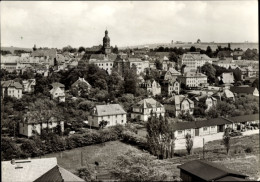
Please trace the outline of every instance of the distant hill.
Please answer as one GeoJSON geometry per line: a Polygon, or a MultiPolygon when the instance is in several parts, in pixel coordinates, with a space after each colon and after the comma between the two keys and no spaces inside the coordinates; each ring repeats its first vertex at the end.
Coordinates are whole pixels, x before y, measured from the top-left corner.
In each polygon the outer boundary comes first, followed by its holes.
{"type": "MultiPolygon", "coordinates": [[[[174,44],[166,43],[146,44],[142,45],[131,46],[119,47],[119,49],[124,49],[128,47],[131,48],[144,48],[144,46],[149,46],[149,49],[152,49],[157,48],[162,46],[163,47],[175,47],[190,48],[191,46],[195,46],[196,48],[200,48],[206,50],[206,49],[209,45],[214,52],[217,48],[217,46],[221,46],[222,48],[224,47],[228,47],[228,43],[216,43],[210,42],[208,43],[204,42],[206,43],[201,42],[203,43],[172,43],[174,44]]],[[[250,49],[257,49],[258,51],[259,44],[257,43],[252,43],[247,42],[243,43],[230,43],[231,45],[231,49],[240,48],[245,51],[245,50],[249,48],[250,49]]]]}
{"type": "Polygon", "coordinates": [[[10,51],[12,53],[14,53],[15,50],[18,50],[31,51],[32,53],[33,49],[31,48],[27,48],[13,47],[1,47],[1,50],[10,51]]]}

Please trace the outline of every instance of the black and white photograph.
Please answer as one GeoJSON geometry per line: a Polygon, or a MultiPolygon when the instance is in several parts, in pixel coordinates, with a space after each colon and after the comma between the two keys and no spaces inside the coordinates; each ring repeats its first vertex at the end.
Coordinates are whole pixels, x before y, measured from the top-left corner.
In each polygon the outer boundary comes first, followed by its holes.
{"type": "Polygon", "coordinates": [[[178,1],[1,1],[1,34],[1,61],[0,77],[1,81],[1,182],[49,182],[144,181],[206,182],[213,181],[260,181],[259,126],[259,16],[257,0],[209,1],[210,0],[178,1]]]}

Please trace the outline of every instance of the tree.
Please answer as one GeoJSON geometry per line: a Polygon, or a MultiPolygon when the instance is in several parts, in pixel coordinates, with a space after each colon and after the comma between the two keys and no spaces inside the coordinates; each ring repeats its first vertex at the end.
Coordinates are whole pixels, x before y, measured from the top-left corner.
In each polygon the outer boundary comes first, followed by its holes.
{"type": "Polygon", "coordinates": [[[178,62],[178,58],[175,52],[170,52],[169,55],[169,60],[173,62],[175,62],[176,65],[178,62]]]}
{"type": "Polygon", "coordinates": [[[124,83],[125,93],[130,93],[135,95],[136,93],[137,85],[138,81],[136,72],[135,68],[130,68],[132,69],[126,69],[125,73],[124,74],[124,83]]]}
{"type": "Polygon", "coordinates": [[[192,52],[196,52],[196,48],[193,46],[192,45],[189,51],[192,52]]]}
{"type": "Polygon", "coordinates": [[[229,133],[230,129],[228,128],[226,128],[223,136],[223,143],[226,149],[227,152],[227,156],[229,154],[230,144],[230,134],[229,133]]]}
{"type": "Polygon", "coordinates": [[[80,53],[86,50],[85,49],[82,45],[80,48],[79,46],[78,52],[80,53]]]}
{"type": "Polygon", "coordinates": [[[158,170],[154,165],[153,159],[149,154],[145,154],[135,153],[132,151],[128,151],[127,153],[122,155],[118,156],[114,164],[115,167],[112,170],[112,172],[113,176],[121,181],[162,181],[166,179],[166,174],[159,171],[158,170]]]}
{"type": "Polygon", "coordinates": [[[256,87],[259,91],[259,78],[256,78],[254,82],[252,83],[252,87],[256,87]]]}
{"type": "Polygon", "coordinates": [[[193,141],[190,134],[188,132],[185,137],[186,141],[186,149],[189,155],[190,155],[191,151],[193,147],[193,141]]]}
{"type": "Polygon", "coordinates": [[[162,66],[163,66],[161,62],[159,61],[161,60],[156,59],[155,63],[156,67],[156,69],[161,70],[162,70],[162,66]]]}
{"type": "Polygon", "coordinates": [[[208,55],[211,59],[213,57],[213,53],[211,47],[209,45],[206,50],[206,55],[208,55]]]}
{"type": "Polygon", "coordinates": [[[119,52],[118,48],[119,47],[115,46],[112,51],[114,54],[118,54],[119,52]]]}
{"type": "Polygon", "coordinates": [[[206,74],[206,75],[208,78],[209,83],[215,83],[216,73],[216,69],[212,66],[213,65],[209,63],[205,63],[201,68],[202,73],[206,74]]]}
{"type": "Polygon", "coordinates": [[[191,112],[186,112],[182,111],[178,116],[179,119],[182,119],[188,121],[194,121],[195,120],[194,117],[189,113],[191,112]]]}
{"type": "Polygon", "coordinates": [[[99,123],[99,126],[102,130],[108,123],[108,121],[103,120],[99,123]]]}
{"type": "Polygon", "coordinates": [[[95,176],[93,175],[95,171],[88,165],[86,165],[88,166],[83,168],[77,169],[76,175],[83,179],[87,182],[90,182],[95,180],[95,176]]]}

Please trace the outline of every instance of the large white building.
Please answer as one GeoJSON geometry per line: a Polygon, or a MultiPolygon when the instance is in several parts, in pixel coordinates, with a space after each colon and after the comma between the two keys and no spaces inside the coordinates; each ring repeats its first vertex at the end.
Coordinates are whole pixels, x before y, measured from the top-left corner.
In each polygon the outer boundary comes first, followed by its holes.
{"type": "Polygon", "coordinates": [[[212,64],[212,60],[207,55],[198,53],[199,52],[189,52],[187,53],[182,55],[181,58],[181,65],[186,65],[187,68],[197,69],[198,67],[202,67],[205,63],[209,63],[212,64]]]}
{"type": "Polygon", "coordinates": [[[195,72],[187,72],[182,75],[178,76],[179,81],[184,84],[185,84],[186,87],[200,87],[207,84],[207,76],[201,73],[195,72]]]}
{"type": "Polygon", "coordinates": [[[98,105],[94,107],[91,113],[88,118],[88,121],[89,125],[96,127],[99,127],[100,122],[102,121],[106,121],[108,122],[106,126],[113,126],[119,124],[126,124],[126,114],[127,114],[122,107],[118,104],[108,104],[106,105],[98,105]]]}
{"type": "Polygon", "coordinates": [[[129,57],[128,60],[130,63],[130,68],[132,68],[134,64],[136,66],[137,70],[137,74],[139,74],[145,71],[145,68],[149,68],[149,61],[147,60],[142,60],[141,58],[137,58],[129,57]]]}
{"type": "Polygon", "coordinates": [[[111,74],[112,72],[113,65],[115,60],[117,56],[118,55],[112,54],[107,55],[103,54],[92,54],[89,60],[90,65],[92,63],[98,66],[99,68],[104,70],[108,72],[108,74],[111,74]]]}

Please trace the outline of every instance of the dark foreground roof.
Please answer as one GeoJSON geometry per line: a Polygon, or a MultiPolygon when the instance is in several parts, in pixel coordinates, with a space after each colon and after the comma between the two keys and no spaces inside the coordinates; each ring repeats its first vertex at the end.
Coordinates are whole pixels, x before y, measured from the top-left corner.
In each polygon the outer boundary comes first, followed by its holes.
{"type": "Polygon", "coordinates": [[[230,87],[230,91],[236,93],[240,93],[253,94],[253,92],[258,88],[252,87],[230,87]]]}
{"type": "Polygon", "coordinates": [[[229,176],[244,178],[248,177],[247,176],[242,174],[241,173],[227,168],[221,165],[203,160],[196,160],[185,163],[177,167],[205,181],[210,181],[220,179],[229,176]]]}
{"type": "Polygon", "coordinates": [[[84,180],[78,177],[72,173],[61,167],[57,165],[57,166],[54,167],[34,181],[35,182],[85,182],[84,180]]]}

